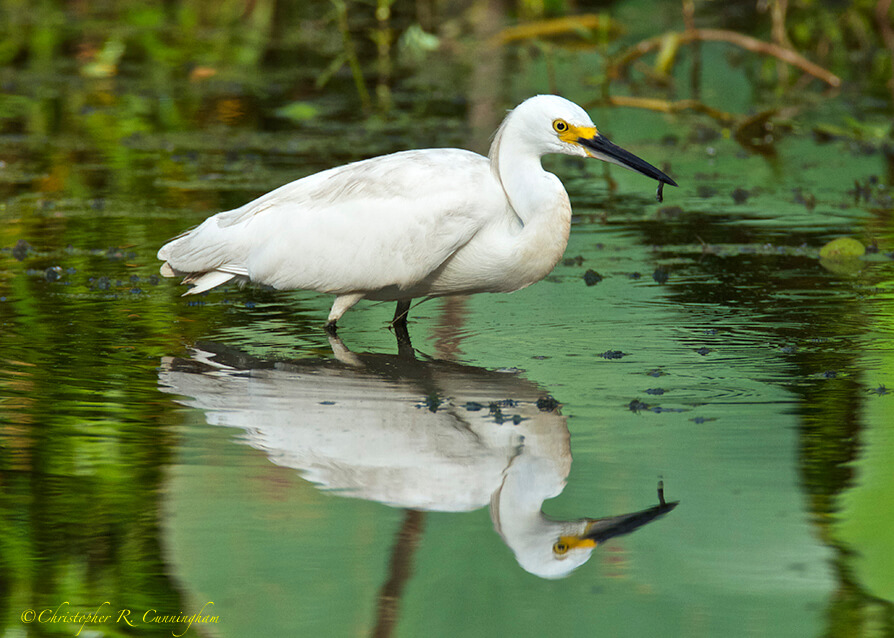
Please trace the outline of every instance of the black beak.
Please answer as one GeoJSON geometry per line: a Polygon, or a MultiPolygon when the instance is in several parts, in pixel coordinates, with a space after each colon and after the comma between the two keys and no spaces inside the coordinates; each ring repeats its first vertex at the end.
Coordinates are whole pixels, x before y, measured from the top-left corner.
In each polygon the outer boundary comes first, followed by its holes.
{"type": "Polygon", "coordinates": [[[598,545],[611,538],[630,533],[666,514],[673,510],[679,502],[664,503],[662,498],[661,504],[638,512],[595,520],[589,526],[583,537],[595,541],[598,545]]]}
{"type": "Polygon", "coordinates": [[[592,138],[579,137],[577,141],[588,150],[597,158],[622,166],[666,184],[677,186],[676,182],[663,172],[626,150],[614,144],[602,135],[597,134],[592,138]]]}

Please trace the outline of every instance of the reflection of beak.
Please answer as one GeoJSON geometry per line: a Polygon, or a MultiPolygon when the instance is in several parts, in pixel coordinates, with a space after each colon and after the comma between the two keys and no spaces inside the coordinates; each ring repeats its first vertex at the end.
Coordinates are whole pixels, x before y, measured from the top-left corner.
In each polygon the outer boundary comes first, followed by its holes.
{"type": "Polygon", "coordinates": [[[593,548],[609,539],[630,533],[666,514],[675,508],[679,502],[664,503],[663,493],[659,493],[661,501],[659,505],[633,513],[598,519],[590,520],[582,534],[571,536],[562,536],[554,547],[554,551],[561,554],[575,548],[593,548]]]}
{"type": "Polygon", "coordinates": [[[594,133],[592,136],[579,136],[576,141],[587,150],[590,155],[596,158],[616,164],[652,178],[662,183],[677,186],[676,182],[660,170],[631,153],[609,141],[609,140],[592,129],[594,133]]]}
{"type": "Polygon", "coordinates": [[[590,522],[581,538],[588,540],[596,544],[602,543],[609,539],[630,533],[673,510],[680,502],[665,503],[637,512],[594,520],[590,522]]]}

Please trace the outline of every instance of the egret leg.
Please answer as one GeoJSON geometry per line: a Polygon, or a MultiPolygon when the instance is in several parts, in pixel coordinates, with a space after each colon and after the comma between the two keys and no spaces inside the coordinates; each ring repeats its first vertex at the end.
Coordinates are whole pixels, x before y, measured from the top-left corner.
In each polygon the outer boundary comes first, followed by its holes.
{"type": "Polygon", "coordinates": [[[401,300],[397,302],[397,304],[391,326],[396,326],[400,324],[406,325],[408,312],[411,305],[411,300],[401,300]]]}
{"type": "Polygon", "coordinates": [[[410,344],[410,339],[407,324],[407,316],[412,300],[398,300],[393,320],[392,319],[391,326],[394,330],[396,336],[399,343],[410,344]]]}
{"type": "Polygon", "coordinates": [[[329,343],[336,360],[342,363],[353,367],[362,368],[363,364],[361,359],[347,348],[338,336],[329,334],[329,343]]]}
{"type": "Polygon", "coordinates": [[[337,330],[337,322],[345,312],[363,298],[363,294],[359,293],[354,293],[345,295],[339,295],[334,302],[329,314],[325,327],[326,331],[331,335],[335,335],[337,330]]]}

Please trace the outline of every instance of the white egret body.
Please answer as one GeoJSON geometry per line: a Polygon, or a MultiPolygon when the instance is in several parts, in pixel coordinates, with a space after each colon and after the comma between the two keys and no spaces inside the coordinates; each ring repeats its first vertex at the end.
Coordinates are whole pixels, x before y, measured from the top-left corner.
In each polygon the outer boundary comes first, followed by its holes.
{"type": "Polygon", "coordinates": [[[332,329],[342,314],[361,299],[398,301],[395,322],[404,322],[412,298],[519,290],[545,277],[562,256],[569,238],[571,205],[560,179],[541,168],[541,156],[550,153],[594,157],[630,168],[664,183],[676,185],[669,176],[601,137],[584,109],[561,97],[545,95],[530,98],[509,113],[495,135],[488,157],[457,149],[433,149],[399,152],[331,169],[291,182],[237,209],[217,214],[163,246],[158,253],[164,276],[185,276],[184,283],[195,284],[186,294],[197,294],[232,280],[262,284],[279,289],[306,289],[337,295],[326,324],[332,329]]]}

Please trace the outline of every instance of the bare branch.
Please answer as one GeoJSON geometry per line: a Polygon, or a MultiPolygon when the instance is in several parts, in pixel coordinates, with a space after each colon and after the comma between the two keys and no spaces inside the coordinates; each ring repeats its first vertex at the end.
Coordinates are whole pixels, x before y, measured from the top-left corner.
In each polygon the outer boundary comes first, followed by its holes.
{"type": "Polygon", "coordinates": [[[811,62],[793,50],[731,31],[718,29],[695,29],[681,32],[665,34],[644,40],[635,45],[619,57],[612,65],[609,71],[610,77],[617,77],[622,69],[640,57],[659,48],[666,37],[673,35],[679,38],[681,44],[699,41],[720,41],[732,44],[753,52],[774,57],[809,74],[833,87],[840,87],[841,79],[829,71],[811,62]]]}
{"type": "Polygon", "coordinates": [[[705,114],[726,126],[734,124],[737,116],[713,108],[697,100],[690,99],[675,101],[670,101],[657,98],[645,98],[630,96],[610,96],[604,100],[600,100],[598,104],[607,104],[611,106],[639,108],[666,113],[675,113],[686,110],[691,110],[705,114]]]}

